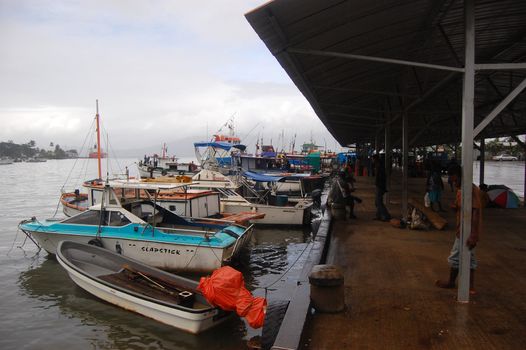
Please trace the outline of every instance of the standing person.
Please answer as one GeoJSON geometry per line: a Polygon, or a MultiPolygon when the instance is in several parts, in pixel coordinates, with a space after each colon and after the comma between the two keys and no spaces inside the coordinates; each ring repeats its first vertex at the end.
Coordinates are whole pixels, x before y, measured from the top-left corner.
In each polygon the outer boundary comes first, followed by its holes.
{"type": "Polygon", "coordinates": [[[383,202],[383,195],[387,192],[386,183],[386,177],[385,168],[377,153],[373,157],[375,169],[375,185],[376,187],[375,198],[376,214],[375,219],[377,220],[388,221],[392,218],[383,202]]]}
{"type": "MultiPolygon", "coordinates": [[[[470,276],[470,294],[476,294],[475,290],[474,281],[475,270],[477,267],[477,261],[475,257],[475,248],[478,242],[481,231],[482,223],[482,212],[481,197],[479,188],[472,183],[472,207],[471,230],[470,234],[465,245],[469,248],[471,254],[470,267],[471,271],[470,276]]],[[[457,226],[456,233],[456,238],[448,258],[448,262],[450,266],[450,275],[448,281],[440,280],[436,281],[436,285],[441,288],[455,288],[456,281],[459,271],[459,249],[460,245],[461,207],[461,195],[460,176],[456,182],[457,193],[454,206],[456,210],[456,222],[457,226]]]]}
{"type": "Polygon", "coordinates": [[[448,178],[448,183],[450,186],[451,192],[453,192],[456,185],[455,184],[457,180],[460,176],[461,169],[460,166],[457,161],[454,157],[449,163],[447,168],[448,178]]]}
{"type": "Polygon", "coordinates": [[[441,205],[441,194],[444,188],[444,187],[440,172],[440,167],[438,163],[434,162],[432,165],[432,169],[426,180],[426,189],[429,194],[429,198],[431,203],[431,210],[435,211],[434,207],[434,203],[438,203],[438,211],[444,211],[441,205]]]}

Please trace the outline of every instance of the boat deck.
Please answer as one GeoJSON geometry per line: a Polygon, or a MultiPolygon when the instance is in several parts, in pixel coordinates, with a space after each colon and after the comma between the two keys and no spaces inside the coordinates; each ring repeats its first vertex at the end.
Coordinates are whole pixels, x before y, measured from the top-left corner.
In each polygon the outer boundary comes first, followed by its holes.
{"type": "MultiPolygon", "coordinates": [[[[123,269],[121,272],[100,276],[98,278],[112,284],[133,292],[153,298],[160,301],[172,304],[177,304],[181,303],[178,293],[184,290],[163,281],[159,281],[152,279],[149,280],[136,273],[123,269]]],[[[192,309],[205,309],[211,306],[200,303],[196,300],[193,304],[192,309]]]]}
{"type": "MultiPolygon", "coordinates": [[[[363,199],[363,204],[356,206],[355,213],[359,219],[334,222],[331,245],[328,257],[329,262],[339,265],[344,269],[346,311],[338,314],[315,313],[304,330],[304,348],[317,349],[526,349],[526,299],[523,294],[526,288],[526,208],[510,209],[486,208],[483,213],[484,225],[480,243],[476,250],[479,264],[476,274],[476,288],[478,293],[468,305],[456,302],[456,289],[448,290],[435,287],[435,279],[448,277],[447,257],[454,239],[455,216],[448,206],[454,197],[447,184],[442,203],[447,212],[443,213],[449,224],[445,230],[420,231],[394,228],[387,223],[371,220],[374,216],[374,178],[357,177],[355,195],[363,199]]],[[[390,211],[394,217],[400,214],[400,178],[393,177],[390,211]]],[[[409,178],[410,197],[423,198],[424,178],[409,178]]]]}

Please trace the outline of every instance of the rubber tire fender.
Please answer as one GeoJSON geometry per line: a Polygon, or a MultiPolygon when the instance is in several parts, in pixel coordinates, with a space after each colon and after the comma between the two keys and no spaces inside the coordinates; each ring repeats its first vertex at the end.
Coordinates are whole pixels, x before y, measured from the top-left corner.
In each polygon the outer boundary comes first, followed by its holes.
{"type": "Polygon", "coordinates": [[[290,301],[286,300],[273,300],[275,301],[270,301],[267,307],[264,324],[263,326],[261,340],[261,346],[262,350],[270,350],[274,344],[279,331],[281,325],[284,318],[290,301]]]}
{"type": "Polygon", "coordinates": [[[88,243],[89,245],[93,245],[98,247],[103,248],[103,244],[102,244],[101,240],[97,239],[91,239],[88,243]]]}

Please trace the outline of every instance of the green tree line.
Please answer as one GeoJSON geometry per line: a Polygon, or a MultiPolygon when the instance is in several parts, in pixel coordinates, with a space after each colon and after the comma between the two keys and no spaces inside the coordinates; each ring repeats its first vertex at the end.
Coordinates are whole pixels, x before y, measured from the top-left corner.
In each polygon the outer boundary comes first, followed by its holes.
{"type": "MultiPolygon", "coordinates": [[[[17,144],[10,140],[6,142],[0,142],[0,157],[21,158],[31,158],[35,157],[51,159],[63,159],[68,158],[68,154],[57,144],[50,143],[50,147],[54,147],[54,149],[50,150],[41,149],[36,147],[36,143],[34,140],[30,140],[28,143],[22,144],[17,144]]],[[[68,153],[72,154],[73,158],[77,156],[77,150],[69,150],[68,153]]]]}

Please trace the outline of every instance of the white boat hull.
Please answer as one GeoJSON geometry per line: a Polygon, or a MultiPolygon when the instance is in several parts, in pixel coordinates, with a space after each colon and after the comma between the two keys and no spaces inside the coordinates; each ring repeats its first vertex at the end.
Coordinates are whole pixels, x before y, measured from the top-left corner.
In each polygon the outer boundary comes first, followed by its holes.
{"type": "Polygon", "coordinates": [[[74,208],[63,205],[62,204],[63,212],[66,216],[71,217],[76,215],[82,212],[81,210],[74,208]]]}
{"type": "MultiPolygon", "coordinates": [[[[249,240],[252,232],[250,231],[242,236],[237,245],[233,244],[223,249],[204,246],[197,246],[161,243],[141,240],[118,239],[100,237],[103,247],[111,251],[116,252],[120,251],[122,255],[139,261],[145,264],[168,271],[182,271],[194,273],[208,273],[220,267],[232,259],[249,240]]],[[[57,247],[59,242],[64,240],[87,244],[90,241],[96,237],[92,236],[73,235],[31,231],[31,235],[45,251],[51,254],[56,254],[57,247]]]]}
{"type": "Polygon", "coordinates": [[[59,258],[58,261],[67,272],[71,279],[81,288],[101,299],[110,303],[153,319],[191,333],[196,334],[206,330],[224,321],[227,317],[217,318],[219,312],[215,310],[203,313],[193,313],[154,303],[117,290],[88,277],[73,269],[59,258]]]}

